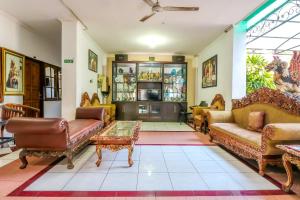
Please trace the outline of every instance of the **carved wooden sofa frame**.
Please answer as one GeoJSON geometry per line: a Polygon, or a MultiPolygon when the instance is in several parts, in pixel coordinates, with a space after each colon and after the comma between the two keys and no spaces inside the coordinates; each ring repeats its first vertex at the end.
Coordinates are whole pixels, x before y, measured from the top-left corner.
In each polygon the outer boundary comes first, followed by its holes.
{"type": "MultiPolygon", "coordinates": [[[[259,168],[259,173],[263,176],[267,164],[274,165],[278,165],[282,166],[282,155],[266,155],[269,143],[275,135],[274,131],[276,127],[276,124],[267,124],[262,131],[261,146],[257,147],[241,140],[236,139],[230,135],[212,128],[209,133],[210,141],[213,141],[223,146],[239,156],[249,159],[253,159],[257,161],[259,168]]],[[[267,104],[281,109],[290,114],[298,116],[300,115],[300,102],[288,95],[283,93],[278,90],[274,90],[263,88],[247,96],[240,100],[232,100],[232,109],[244,108],[245,107],[252,104],[267,104]]],[[[215,111],[217,112],[221,112],[228,113],[225,115],[229,115],[231,111],[215,111]]],[[[214,123],[213,120],[209,119],[209,124],[214,123]]],[[[298,142],[300,139],[300,126],[299,128],[299,138],[297,138],[298,142]]],[[[209,113],[210,116],[214,113],[209,113]]],[[[290,124],[286,124],[287,127],[290,124]]]]}

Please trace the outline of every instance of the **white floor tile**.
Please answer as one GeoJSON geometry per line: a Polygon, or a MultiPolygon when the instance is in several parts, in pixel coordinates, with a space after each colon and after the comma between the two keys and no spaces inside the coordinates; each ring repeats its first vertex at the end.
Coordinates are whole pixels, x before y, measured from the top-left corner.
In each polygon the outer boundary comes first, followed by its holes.
{"type": "MultiPolygon", "coordinates": [[[[102,149],[102,160],[105,161],[111,161],[115,160],[117,153],[118,152],[112,152],[108,150],[104,149],[103,151],[102,149]]],[[[98,159],[98,155],[97,157],[96,151],[89,159],[89,161],[95,161],[95,163],[98,159]]]]}
{"type": "Polygon", "coordinates": [[[195,160],[199,160],[204,161],[202,160],[206,161],[205,160],[211,161],[213,160],[212,157],[211,157],[204,152],[187,152],[185,153],[188,158],[192,161],[195,160]]]}
{"type": "Polygon", "coordinates": [[[208,187],[202,179],[199,174],[195,173],[169,173],[174,190],[208,190],[208,187]]]}
{"type": "Polygon", "coordinates": [[[139,166],[139,173],[143,173],[164,172],[168,172],[167,169],[166,165],[164,160],[142,160],[144,161],[140,161],[139,166]]]}
{"type": "Polygon", "coordinates": [[[240,161],[230,160],[219,160],[217,161],[220,166],[227,172],[231,173],[242,172],[250,172],[248,173],[254,172],[251,168],[247,166],[240,161]]]}
{"type": "Polygon", "coordinates": [[[114,161],[112,164],[112,165],[109,170],[109,173],[138,173],[138,171],[139,161],[134,161],[133,165],[130,167],[129,168],[128,161],[114,161]]]}
{"type": "Polygon", "coordinates": [[[141,145],[141,153],[155,153],[162,152],[162,150],[161,146],[157,145],[141,145]]]}
{"type": "Polygon", "coordinates": [[[164,157],[162,152],[144,152],[142,149],[140,157],[141,162],[143,160],[164,160],[164,157]]]}
{"type": "Polygon", "coordinates": [[[133,173],[110,173],[109,175],[108,173],[102,185],[100,190],[103,191],[119,191],[123,190],[128,191],[136,191],[137,183],[137,174],[133,173]]]}
{"type": "Polygon", "coordinates": [[[21,149],[18,150],[13,152],[6,155],[0,158],[3,160],[15,160],[19,159],[19,154],[21,150],[21,149]]]}
{"type": "Polygon", "coordinates": [[[61,161],[47,172],[49,172],[53,173],[52,172],[69,173],[74,173],[78,171],[87,161],[83,159],[75,159],[73,160],[74,168],[72,169],[68,169],[67,166],[67,158],[65,158],[65,159],[61,161]]]}
{"type": "Polygon", "coordinates": [[[179,146],[162,146],[162,151],[165,153],[177,153],[182,152],[182,148],[179,146]]]}
{"type": "Polygon", "coordinates": [[[108,172],[113,162],[114,161],[103,161],[101,162],[99,167],[97,167],[95,162],[89,161],[87,161],[82,167],[79,171],[80,172],[91,172],[106,173],[108,172]]]}
{"type": "Polygon", "coordinates": [[[65,185],[72,177],[75,174],[73,173],[47,173],[41,177],[33,183],[28,187],[27,186],[26,190],[33,191],[60,191],[65,185]]]}
{"type": "Polygon", "coordinates": [[[190,172],[196,173],[196,170],[190,162],[188,161],[181,162],[180,160],[176,161],[170,161],[166,160],[166,164],[167,166],[168,172],[175,173],[192,173],[190,172]]]}
{"type": "Polygon", "coordinates": [[[72,178],[66,185],[62,190],[65,191],[96,191],[100,190],[101,184],[102,186],[103,181],[106,176],[106,174],[102,173],[77,173],[77,174],[72,177],[72,178]]]}
{"type": "Polygon", "coordinates": [[[170,161],[177,161],[184,162],[188,162],[188,160],[185,154],[186,153],[180,152],[176,152],[178,153],[171,152],[173,153],[164,153],[163,156],[164,154],[164,159],[170,161]]]}
{"type": "Polygon", "coordinates": [[[193,152],[198,153],[196,152],[202,153],[200,152],[205,152],[205,148],[207,147],[199,146],[183,146],[181,147],[184,152],[193,152]]]}
{"type": "Polygon", "coordinates": [[[168,173],[140,173],[138,176],[138,181],[137,190],[143,191],[144,190],[156,191],[161,190],[173,190],[170,179],[168,173]]]}
{"type": "Polygon", "coordinates": [[[221,167],[220,166],[216,161],[212,161],[198,160],[193,160],[191,161],[193,165],[200,174],[205,173],[218,173],[225,172],[225,170],[221,167]]]}
{"type": "Polygon", "coordinates": [[[243,187],[236,182],[235,183],[234,179],[227,174],[225,173],[202,173],[204,174],[200,174],[200,175],[206,184],[208,185],[209,189],[214,190],[240,190],[244,189],[243,187]]]}
{"type": "MultiPolygon", "coordinates": [[[[117,154],[115,160],[121,161],[125,161],[128,160],[128,151],[127,149],[123,149],[123,150],[117,152],[117,154]]],[[[133,160],[139,160],[140,158],[140,152],[139,148],[134,148],[134,151],[132,157],[133,160]]]]}
{"type": "Polygon", "coordinates": [[[273,184],[255,172],[251,172],[253,173],[230,173],[229,175],[246,190],[278,190],[278,187],[277,187],[273,184]]]}

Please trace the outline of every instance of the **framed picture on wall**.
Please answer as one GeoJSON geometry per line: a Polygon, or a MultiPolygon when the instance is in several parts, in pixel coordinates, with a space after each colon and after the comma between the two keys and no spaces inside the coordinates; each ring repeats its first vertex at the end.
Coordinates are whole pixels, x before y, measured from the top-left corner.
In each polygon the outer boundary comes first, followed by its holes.
{"type": "MultiPolygon", "coordinates": [[[[2,77],[2,57],[0,56],[0,102],[1,104],[4,100],[3,90],[2,77]]],[[[1,56],[2,54],[2,48],[0,48],[0,54],[1,56]]]]}
{"type": "Polygon", "coordinates": [[[25,65],[25,56],[22,55],[8,50],[3,48],[2,53],[2,73],[3,91],[4,95],[24,95],[24,85],[25,65]]]}
{"type": "Polygon", "coordinates": [[[92,71],[97,72],[98,66],[98,58],[97,53],[96,55],[93,51],[89,49],[88,54],[88,69],[92,71]]]}
{"type": "Polygon", "coordinates": [[[212,57],[204,62],[203,61],[202,68],[202,88],[212,87],[216,87],[217,85],[217,55],[216,55],[212,57]]]}

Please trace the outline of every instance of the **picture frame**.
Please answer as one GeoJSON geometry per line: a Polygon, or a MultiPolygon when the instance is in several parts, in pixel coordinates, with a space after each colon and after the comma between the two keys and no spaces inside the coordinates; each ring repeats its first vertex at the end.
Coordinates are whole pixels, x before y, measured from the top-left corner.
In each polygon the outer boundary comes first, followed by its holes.
{"type": "Polygon", "coordinates": [[[7,49],[2,49],[2,76],[3,94],[6,95],[24,95],[25,73],[25,56],[9,50],[7,49]]]}
{"type": "Polygon", "coordinates": [[[216,55],[203,62],[202,65],[202,88],[215,87],[217,86],[217,66],[218,62],[217,61],[217,55],[216,55]]]}
{"type": "Polygon", "coordinates": [[[2,48],[0,48],[0,102],[1,104],[4,100],[3,90],[2,77],[2,55],[1,57],[2,53],[2,48]]]}
{"type": "Polygon", "coordinates": [[[91,50],[89,48],[88,53],[88,69],[97,73],[98,69],[98,55],[91,50]]]}

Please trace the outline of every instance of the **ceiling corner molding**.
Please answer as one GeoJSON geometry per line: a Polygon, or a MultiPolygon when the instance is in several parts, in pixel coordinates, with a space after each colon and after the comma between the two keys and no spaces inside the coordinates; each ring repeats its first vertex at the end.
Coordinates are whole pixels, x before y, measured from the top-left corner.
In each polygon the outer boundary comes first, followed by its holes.
{"type": "Polygon", "coordinates": [[[84,30],[88,30],[88,27],[86,25],[76,14],[64,1],[65,0],[60,0],[60,1],[65,8],[80,22],[83,27],[84,30]]]}

